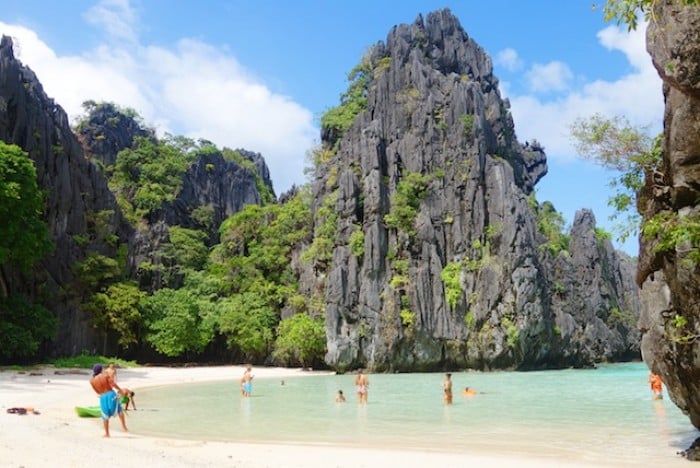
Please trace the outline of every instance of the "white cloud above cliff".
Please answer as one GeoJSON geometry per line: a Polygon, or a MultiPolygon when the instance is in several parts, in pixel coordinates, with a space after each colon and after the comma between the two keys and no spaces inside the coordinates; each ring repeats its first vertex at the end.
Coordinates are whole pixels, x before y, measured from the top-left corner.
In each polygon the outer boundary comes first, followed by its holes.
{"type": "Polygon", "coordinates": [[[645,38],[646,24],[641,24],[636,31],[628,32],[616,26],[610,26],[600,31],[597,36],[600,44],[611,52],[623,53],[629,65],[630,71],[614,80],[599,79],[590,81],[573,73],[565,63],[552,62],[544,66],[537,64],[530,66],[521,77],[530,85],[531,93],[516,93],[507,82],[502,88],[505,96],[509,98],[519,141],[537,139],[544,145],[548,158],[562,161],[574,159],[576,155],[571,143],[569,126],[578,118],[583,118],[598,113],[607,116],[623,116],[634,125],[648,127],[654,132],[661,131],[663,112],[663,97],[660,79],[645,48],[645,38]]]}
{"type": "Polygon", "coordinates": [[[83,16],[87,22],[100,29],[104,29],[107,33],[111,37],[133,43],[137,42],[138,36],[136,31],[139,20],[137,12],[131,5],[129,0],[103,0],[92,7],[85,12],[83,16]]]}
{"type": "Polygon", "coordinates": [[[546,64],[534,64],[526,73],[526,77],[529,89],[533,92],[563,91],[569,88],[569,84],[573,77],[573,73],[565,63],[557,61],[553,61],[546,64]]]}
{"type": "Polygon", "coordinates": [[[138,24],[138,16],[127,0],[103,0],[84,14],[85,20],[108,33],[98,46],[79,55],[59,55],[31,29],[0,22],[0,33],[13,36],[16,56],[36,73],[47,94],[65,109],[70,118],[74,118],[82,113],[82,103],[87,100],[110,101],[124,107],[131,107],[141,114],[145,121],[159,131],[208,139],[220,146],[245,149],[262,153],[270,169],[275,189],[278,194],[299,181],[305,162],[305,151],[313,145],[318,131],[314,126],[312,112],[288,97],[274,92],[261,80],[247,70],[227,51],[195,39],[182,39],[171,47],[142,44],[134,24],[138,24]]]}
{"type": "Polygon", "coordinates": [[[506,48],[497,53],[494,61],[499,65],[510,71],[516,71],[520,70],[523,66],[523,62],[518,55],[517,51],[512,48],[506,48]]]}

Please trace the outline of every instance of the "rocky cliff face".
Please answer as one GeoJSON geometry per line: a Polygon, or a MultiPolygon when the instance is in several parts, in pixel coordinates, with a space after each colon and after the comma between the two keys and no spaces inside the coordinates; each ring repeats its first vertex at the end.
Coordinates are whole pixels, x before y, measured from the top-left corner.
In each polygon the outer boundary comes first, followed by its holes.
{"type": "MultiPolygon", "coordinates": [[[[218,227],[225,219],[241,210],[246,204],[261,204],[263,200],[256,184],[256,174],[252,171],[233,161],[227,160],[219,153],[199,157],[190,167],[183,178],[182,188],[173,204],[165,207],[164,218],[168,224],[194,228],[202,228],[190,218],[192,211],[201,206],[211,206],[213,210],[211,227],[215,230],[211,234],[215,235],[218,242],[218,227]]],[[[244,150],[237,150],[244,158],[253,163],[264,184],[272,191],[272,186],[267,165],[260,154],[244,150]]]]}
{"type": "MultiPolygon", "coordinates": [[[[204,230],[209,233],[209,247],[219,242],[219,227],[224,220],[239,211],[248,204],[262,204],[263,200],[257,186],[256,175],[253,171],[223,157],[221,152],[198,157],[183,176],[182,188],[173,202],[164,204],[161,209],[155,210],[148,215],[149,229],[136,233],[132,240],[130,263],[136,271],[144,260],[154,265],[159,265],[159,247],[169,241],[169,226],[175,226],[204,230]],[[193,217],[193,212],[200,207],[211,207],[211,217],[205,225],[193,217]]],[[[268,174],[265,183],[271,192],[272,186],[266,164],[260,154],[238,150],[250,161],[259,164],[263,174],[268,174]]],[[[164,286],[157,278],[152,278],[148,289],[154,290],[164,286]]]]}
{"type": "MultiPolygon", "coordinates": [[[[78,354],[84,350],[108,354],[116,351],[113,343],[98,335],[89,315],[81,309],[87,298],[75,273],[75,266],[93,252],[115,260],[118,248],[126,246],[131,278],[137,275],[138,265],[145,259],[157,264],[158,251],[169,238],[169,227],[175,225],[209,231],[211,244],[218,242],[218,228],[222,221],[249,203],[262,203],[261,185],[274,198],[268,168],[260,154],[238,149],[242,163],[226,159],[220,152],[208,152],[194,161],[183,176],[181,188],[174,201],[152,211],[135,227],[125,220],[108,185],[104,167],[114,165],[119,151],[132,147],[135,136],[157,138],[133,117],[120,112],[112,105],[93,106],[87,119],[74,135],[64,110],[47,96],[34,73],[14,58],[11,38],[3,37],[0,47],[0,139],[22,148],[35,163],[39,187],[47,193],[44,215],[55,250],[29,273],[7,265],[0,266],[0,294],[21,294],[43,305],[59,317],[59,331],[50,353],[61,356],[78,354]],[[201,217],[195,219],[192,214],[198,207],[211,207],[211,218],[203,224],[201,217]]],[[[146,288],[155,289],[163,284],[152,278],[145,283],[146,288]]]]}
{"type": "Polygon", "coordinates": [[[378,43],[367,58],[371,68],[366,107],[342,136],[325,130],[323,141],[332,156],[317,166],[314,187],[317,236],[333,215],[337,217],[331,260],[315,262],[326,305],[327,363],[341,369],[362,366],[380,370],[418,370],[450,367],[523,368],[586,365],[605,359],[621,359],[638,355],[639,339],[634,326],[638,312],[638,299],[631,278],[632,263],[614,252],[609,243],[596,240],[591,212],[582,212],[575,223],[569,257],[564,252],[553,258],[544,247],[531,202],[534,185],[547,173],[545,154],[537,142],[521,144],[516,139],[508,102],[501,99],[489,56],[466,34],[450,11],[443,10],[392,29],[385,42],[378,43]]]}
{"type": "MultiPolygon", "coordinates": [[[[225,158],[221,151],[210,150],[197,157],[182,176],[181,188],[172,202],[166,202],[159,208],[148,213],[141,228],[135,231],[129,241],[129,264],[132,271],[137,272],[142,262],[148,262],[152,265],[159,265],[159,248],[169,241],[169,226],[176,226],[207,231],[209,235],[209,247],[219,241],[219,227],[223,221],[249,204],[263,204],[260,183],[274,196],[269,170],[262,155],[239,148],[236,153],[244,160],[244,164],[225,158]],[[207,207],[211,212],[206,221],[192,216],[196,209],[207,207]]],[[[101,104],[92,107],[78,130],[78,135],[86,154],[108,166],[116,164],[119,151],[133,147],[135,138],[145,137],[157,140],[156,136],[133,117],[109,104],[101,104]]],[[[153,291],[165,285],[155,276],[138,274],[143,286],[153,291]]]]}
{"type": "Polygon", "coordinates": [[[46,191],[47,196],[44,217],[48,224],[50,235],[55,245],[54,254],[48,257],[30,273],[25,274],[8,266],[0,266],[0,271],[10,293],[16,292],[41,301],[61,319],[54,351],[62,354],[78,353],[84,349],[90,350],[97,349],[96,336],[87,316],[75,305],[78,301],[73,265],[90,251],[114,256],[114,246],[104,242],[104,235],[98,235],[95,223],[99,213],[108,213],[108,229],[119,238],[119,242],[126,242],[130,232],[129,226],[125,224],[100,168],[86,158],[78,141],[72,132],[65,112],[47,96],[34,73],[15,59],[10,38],[3,36],[0,46],[0,138],[7,143],[16,144],[29,154],[36,167],[39,187],[46,191]]]}
{"type": "Polygon", "coordinates": [[[623,253],[614,250],[609,240],[600,237],[595,228],[595,219],[591,210],[581,210],[576,215],[572,228],[569,255],[560,255],[554,260],[553,268],[546,266],[547,281],[550,285],[552,307],[560,330],[561,343],[559,352],[563,361],[575,365],[604,360],[639,358],[640,336],[636,328],[636,318],[641,305],[634,279],[636,263],[623,253]]]}
{"type": "Polygon", "coordinates": [[[122,112],[113,104],[85,105],[88,114],[85,120],[77,130],[77,135],[83,147],[88,158],[95,157],[106,166],[113,166],[116,162],[118,153],[124,149],[131,147],[135,137],[155,138],[153,132],[146,129],[133,117],[122,112]]]}
{"type": "Polygon", "coordinates": [[[665,110],[662,173],[649,175],[639,203],[646,223],[671,220],[660,235],[653,238],[641,237],[640,266],[637,279],[644,290],[649,289],[657,294],[657,299],[649,302],[641,323],[645,333],[643,339],[644,358],[653,370],[661,375],[672,399],[689,417],[694,425],[700,429],[700,265],[700,235],[697,230],[700,223],[700,76],[700,6],[682,6],[680,2],[663,0],[654,3],[654,15],[647,31],[647,48],[664,83],[665,110]],[[684,240],[667,249],[662,246],[663,234],[678,228],[686,227],[684,240]]]}

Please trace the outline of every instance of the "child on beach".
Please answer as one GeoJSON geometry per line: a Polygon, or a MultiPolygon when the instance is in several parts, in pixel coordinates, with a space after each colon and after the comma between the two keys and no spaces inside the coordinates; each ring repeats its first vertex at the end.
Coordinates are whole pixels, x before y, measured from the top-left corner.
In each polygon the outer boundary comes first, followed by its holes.
{"type": "Polygon", "coordinates": [[[338,403],[342,403],[346,402],[346,400],[345,398],[342,390],[338,390],[338,391],[335,402],[336,401],[338,403]]]}
{"type": "Polygon", "coordinates": [[[123,388],[122,396],[120,400],[124,411],[128,411],[130,404],[135,411],[136,409],[135,405],[134,396],[135,392],[125,388],[123,388]]]}

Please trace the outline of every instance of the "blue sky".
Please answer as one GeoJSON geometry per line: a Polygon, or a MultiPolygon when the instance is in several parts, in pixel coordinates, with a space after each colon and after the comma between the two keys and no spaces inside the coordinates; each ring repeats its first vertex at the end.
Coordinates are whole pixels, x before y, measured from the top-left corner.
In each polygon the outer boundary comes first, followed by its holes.
{"type": "MultiPolygon", "coordinates": [[[[270,167],[276,194],[305,181],[303,173],[307,150],[319,143],[318,120],[324,110],[335,105],[346,86],[345,76],[372,44],[384,40],[393,25],[413,22],[417,16],[441,8],[451,8],[467,33],[492,56],[502,95],[509,99],[519,141],[538,139],[548,155],[549,173],[537,186],[537,200],[550,200],[570,224],[577,209],[592,208],[600,226],[613,231],[608,204],[610,173],[576,157],[567,130],[572,120],[598,112],[608,116],[623,116],[636,125],[649,126],[651,134],[661,131],[663,108],[661,83],[644,48],[644,25],[636,33],[603,21],[601,8],[593,9],[591,0],[463,0],[458,2],[403,0],[322,0],[199,0],[73,0],[59,3],[39,0],[4,0],[0,16],[0,33],[16,38],[16,56],[35,71],[48,94],[73,118],[81,114],[81,103],[87,99],[111,101],[137,110],[148,124],[163,132],[206,138],[218,145],[261,152],[270,167]]],[[[632,255],[638,254],[636,238],[616,245],[632,255]]]]}

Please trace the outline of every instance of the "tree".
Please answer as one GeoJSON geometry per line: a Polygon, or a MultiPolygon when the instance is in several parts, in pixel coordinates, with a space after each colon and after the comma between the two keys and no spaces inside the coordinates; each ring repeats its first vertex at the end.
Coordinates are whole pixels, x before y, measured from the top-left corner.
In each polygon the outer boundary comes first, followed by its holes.
{"type": "Polygon", "coordinates": [[[105,292],[98,292],[93,295],[86,306],[86,310],[91,312],[93,322],[105,333],[110,330],[116,332],[119,345],[126,350],[130,345],[138,343],[138,327],[142,318],[138,306],[145,294],[139,290],[137,285],[129,282],[121,282],[110,285],[105,292]]]}
{"type": "Polygon", "coordinates": [[[340,104],[325,111],[321,118],[321,124],[322,132],[329,137],[328,145],[334,148],[342,136],[350,127],[357,116],[366,108],[367,102],[367,91],[372,78],[372,74],[371,51],[362,58],[361,62],[357,65],[348,73],[347,78],[349,85],[347,91],[341,95],[340,104]]]}
{"type": "MultiPolygon", "coordinates": [[[[653,9],[658,0],[607,0],[603,8],[605,22],[606,21],[616,20],[618,24],[626,24],[629,31],[637,29],[638,24],[639,13],[643,14],[645,21],[653,19],[653,9]]],[[[675,0],[682,5],[699,5],[698,0],[675,0]]]]}
{"type": "Polygon", "coordinates": [[[266,298],[260,294],[247,292],[241,294],[237,294],[229,298],[219,301],[219,310],[218,323],[220,332],[226,337],[228,346],[232,349],[237,349],[247,358],[253,359],[257,357],[264,357],[270,350],[273,340],[273,329],[277,320],[277,313],[269,304],[266,298]]]}
{"type": "Polygon", "coordinates": [[[578,119],[571,125],[570,130],[575,142],[575,148],[582,156],[608,169],[616,171],[621,174],[611,181],[611,185],[616,191],[607,203],[615,210],[614,218],[627,214],[627,219],[617,226],[619,239],[624,241],[628,236],[637,232],[642,221],[635,204],[637,193],[642,189],[646,176],[659,172],[662,162],[661,137],[653,139],[646,134],[644,128],[634,127],[623,117],[607,118],[597,114],[586,119],[578,119]]]}
{"type": "Polygon", "coordinates": [[[281,321],[278,327],[278,336],[275,343],[275,347],[274,356],[288,363],[298,363],[305,367],[310,366],[315,359],[322,359],[326,349],[326,338],[324,325],[322,321],[311,317],[305,313],[299,313],[281,321]]]}
{"type": "Polygon", "coordinates": [[[168,288],[159,290],[152,295],[143,299],[140,304],[147,328],[146,340],[159,352],[171,357],[179,356],[188,352],[200,353],[213,338],[213,325],[203,312],[202,303],[186,289],[173,290],[168,288]]]}
{"type": "Polygon", "coordinates": [[[54,315],[41,305],[32,303],[22,296],[14,295],[7,297],[0,297],[0,344],[0,358],[11,359],[19,359],[32,357],[36,354],[42,341],[55,338],[58,321],[54,315]]]}
{"type": "Polygon", "coordinates": [[[562,251],[568,251],[570,237],[564,233],[565,222],[561,213],[559,213],[550,201],[544,201],[542,204],[535,207],[537,228],[539,232],[543,234],[547,239],[546,243],[541,246],[548,250],[551,254],[555,256],[562,251]]]}
{"type": "Polygon", "coordinates": [[[0,221],[0,265],[12,262],[22,267],[27,268],[50,252],[53,247],[49,239],[47,224],[40,218],[43,206],[43,198],[37,184],[36,171],[32,160],[17,145],[8,145],[0,140],[0,221]]]}

